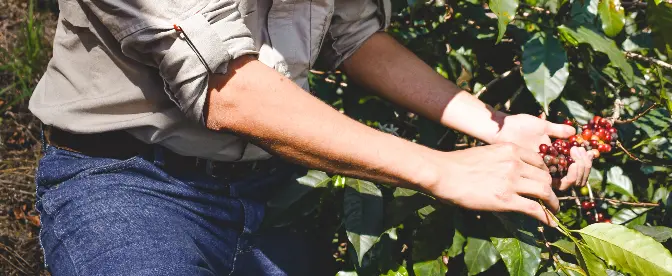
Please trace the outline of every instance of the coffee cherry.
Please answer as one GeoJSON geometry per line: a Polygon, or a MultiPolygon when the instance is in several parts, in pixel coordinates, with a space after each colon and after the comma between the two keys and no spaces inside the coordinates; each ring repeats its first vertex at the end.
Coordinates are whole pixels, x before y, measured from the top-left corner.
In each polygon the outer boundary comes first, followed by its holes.
{"type": "Polygon", "coordinates": [[[606,223],[612,223],[611,220],[612,219],[605,219],[601,222],[606,223]]]}
{"type": "Polygon", "coordinates": [[[573,135],[569,137],[568,140],[568,141],[570,144],[576,141],[577,137],[576,135],[573,135]]]}
{"type": "Polygon", "coordinates": [[[605,219],[603,214],[601,213],[597,213],[596,215],[597,217],[597,221],[600,222],[604,220],[605,219]]]}
{"type": "Polygon", "coordinates": [[[572,121],[568,119],[566,119],[563,123],[563,124],[571,126],[573,125],[572,121]]]}
{"type": "Polygon", "coordinates": [[[587,129],[583,130],[583,131],[581,135],[584,140],[590,140],[590,139],[593,135],[593,134],[592,130],[588,129],[587,129]]]}
{"type": "Polygon", "coordinates": [[[595,207],[595,203],[593,202],[587,201],[585,201],[581,203],[581,205],[582,209],[586,210],[590,210],[594,208],[595,207]]]}
{"type": "Polygon", "coordinates": [[[583,186],[580,190],[581,195],[586,196],[589,194],[589,188],[587,186],[583,186]]]}
{"type": "Polygon", "coordinates": [[[549,148],[548,145],[544,144],[541,144],[539,147],[539,151],[540,153],[544,153],[544,154],[548,153],[549,148]]]}
{"type": "Polygon", "coordinates": [[[562,158],[560,159],[558,164],[563,167],[567,167],[568,166],[568,162],[566,158],[562,158]]]}
{"type": "Polygon", "coordinates": [[[577,141],[573,141],[575,142],[572,142],[571,146],[574,147],[579,147],[580,145],[581,144],[577,141]]]}
{"type": "Polygon", "coordinates": [[[608,133],[604,135],[603,141],[604,141],[608,142],[612,140],[612,138],[611,134],[608,133]]]}
{"type": "Polygon", "coordinates": [[[596,140],[596,141],[601,139],[596,135],[592,135],[590,139],[592,142],[592,140],[596,140]]]}
{"type": "Polygon", "coordinates": [[[569,156],[566,158],[566,160],[569,166],[570,165],[574,163],[574,162],[573,158],[569,156]]]}
{"type": "Polygon", "coordinates": [[[599,158],[600,156],[600,152],[596,149],[592,149],[589,151],[593,154],[594,158],[599,158]]]}
{"type": "Polygon", "coordinates": [[[591,140],[590,142],[590,146],[593,148],[596,148],[600,145],[599,144],[598,140],[591,140]]]}
{"type": "Polygon", "coordinates": [[[604,118],[600,118],[598,125],[604,127],[608,126],[606,125],[609,124],[610,124],[608,120],[609,119],[604,118]]]}
{"type": "Polygon", "coordinates": [[[554,174],[555,173],[558,171],[556,166],[552,165],[548,167],[550,168],[549,169],[550,173],[554,174]]]}
{"type": "Polygon", "coordinates": [[[553,157],[549,155],[545,155],[543,158],[544,162],[547,166],[550,165],[551,165],[551,160],[554,159],[553,157]]]}
{"type": "Polygon", "coordinates": [[[617,129],[613,127],[609,128],[607,130],[610,134],[614,135],[612,134],[617,133],[617,129]]]}
{"type": "Polygon", "coordinates": [[[559,154],[557,150],[558,149],[556,149],[553,147],[549,147],[549,149],[548,154],[552,156],[557,156],[559,154]]]}
{"type": "Polygon", "coordinates": [[[590,124],[593,124],[598,125],[602,118],[603,117],[601,117],[597,115],[595,115],[591,121],[590,124]]]}
{"type": "Polygon", "coordinates": [[[603,152],[607,153],[611,151],[612,150],[612,146],[608,144],[603,145],[605,146],[605,151],[603,152]]]}
{"type": "Polygon", "coordinates": [[[554,165],[555,165],[559,164],[559,160],[561,160],[557,157],[555,157],[551,160],[551,164],[554,165]]]}

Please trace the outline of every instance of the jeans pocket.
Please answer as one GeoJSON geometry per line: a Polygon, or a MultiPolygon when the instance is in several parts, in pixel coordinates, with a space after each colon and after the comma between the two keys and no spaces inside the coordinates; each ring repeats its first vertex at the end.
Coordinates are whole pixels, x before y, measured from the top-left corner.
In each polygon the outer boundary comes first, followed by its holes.
{"type": "Polygon", "coordinates": [[[107,172],[111,173],[120,171],[130,167],[139,157],[134,157],[127,159],[115,159],[90,157],[79,153],[53,147],[49,146],[44,156],[39,163],[36,175],[36,193],[37,199],[47,214],[51,214],[56,210],[55,201],[65,200],[65,198],[74,196],[82,189],[87,189],[95,186],[95,182],[85,181],[77,181],[90,176],[107,172]],[[87,185],[79,185],[85,183],[87,185]]]}

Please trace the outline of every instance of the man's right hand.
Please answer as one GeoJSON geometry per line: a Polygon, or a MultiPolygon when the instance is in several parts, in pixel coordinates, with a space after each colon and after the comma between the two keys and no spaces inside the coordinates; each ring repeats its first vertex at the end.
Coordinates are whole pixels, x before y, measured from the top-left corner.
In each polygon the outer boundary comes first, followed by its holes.
{"type": "Polygon", "coordinates": [[[513,144],[501,144],[473,148],[451,152],[437,152],[429,159],[434,161],[434,168],[437,172],[435,182],[424,186],[428,192],[441,199],[469,209],[487,211],[506,212],[510,211],[523,213],[552,226],[556,225],[535,199],[542,199],[549,210],[556,212],[559,208],[559,202],[551,187],[552,179],[547,168],[542,159],[537,153],[513,144]]]}

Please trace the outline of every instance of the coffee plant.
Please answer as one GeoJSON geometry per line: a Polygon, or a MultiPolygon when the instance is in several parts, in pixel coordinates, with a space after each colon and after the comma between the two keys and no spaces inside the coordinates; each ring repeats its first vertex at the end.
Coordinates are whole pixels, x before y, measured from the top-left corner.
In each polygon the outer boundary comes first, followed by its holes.
{"type": "MultiPolygon", "coordinates": [[[[671,95],[672,78],[672,0],[658,0],[622,2],[617,0],[434,0],[428,2],[393,0],[393,23],[387,31],[442,75],[497,109],[513,114],[528,113],[555,122],[577,126],[577,135],[568,140],[540,146],[540,152],[556,176],[562,175],[571,161],[567,153],[572,146],[585,147],[596,156],[587,186],[557,192],[562,210],[553,217],[560,226],[553,229],[520,214],[477,212],[438,202],[430,196],[412,190],[309,170],[269,202],[266,227],[298,225],[332,240],[334,275],[546,275],[672,275],[672,215],[672,140],[671,95]]],[[[483,143],[382,100],[336,71],[313,71],[310,79],[313,92],[335,108],[369,126],[439,150],[448,151],[479,146],[483,143]]]]}

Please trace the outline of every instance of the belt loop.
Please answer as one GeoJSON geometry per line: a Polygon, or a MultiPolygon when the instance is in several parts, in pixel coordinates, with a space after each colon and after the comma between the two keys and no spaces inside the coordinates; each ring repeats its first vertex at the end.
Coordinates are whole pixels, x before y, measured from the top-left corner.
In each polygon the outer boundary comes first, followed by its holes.
{"type": "Polygon", "coordinates": [[[163,148],[159,146],[153,146],[153,154],[154,152],[153,160],[153,164],[158,167],[164,167],[165,163],[163,148]]]}

